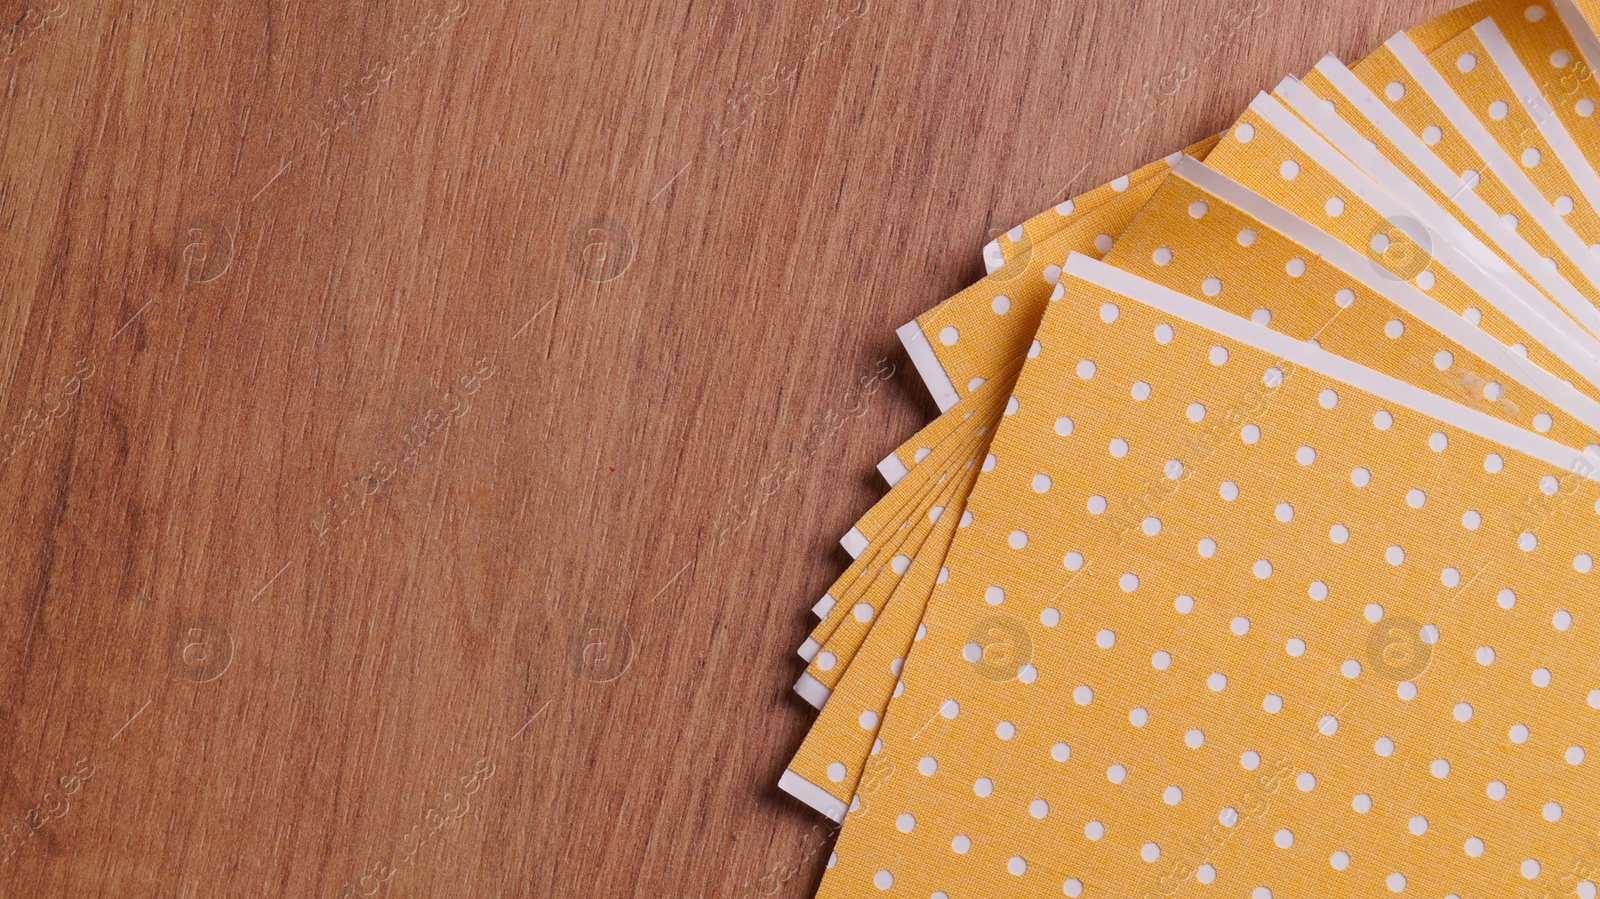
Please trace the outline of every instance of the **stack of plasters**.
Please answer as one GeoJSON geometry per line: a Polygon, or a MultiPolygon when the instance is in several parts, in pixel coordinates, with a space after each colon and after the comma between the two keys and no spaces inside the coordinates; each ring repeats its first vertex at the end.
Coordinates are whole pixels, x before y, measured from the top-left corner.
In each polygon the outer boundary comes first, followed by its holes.
{"type": "Polygon", "coordinates": [[[782,789],[843,826],[819,895],[962,899],[1019,895],[1088,897],[1595,896],[1600,873],[1600,425],[1600,49],[1587,0],[1484,0],[1398,35],[1351,67],[1331,57],[1258,97],[1228,131],[1034,217],[985,250],[989,276],[899,331],[943,414],[878,466],[891,488],[843,541],[856,560],[821,599],[796,691],[821,713],[780,780],[782,789]]]}

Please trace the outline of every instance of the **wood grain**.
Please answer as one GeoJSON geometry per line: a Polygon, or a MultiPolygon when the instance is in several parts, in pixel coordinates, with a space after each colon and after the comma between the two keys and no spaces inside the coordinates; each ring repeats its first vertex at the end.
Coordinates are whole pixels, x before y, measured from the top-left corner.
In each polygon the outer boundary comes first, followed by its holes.
{"type": "Polygon", "coordinates": [[[831,831],[772,786],[812,716],[789,692],[810,604],[844,564],[835,540],[880,493],[871,466],[934,412],[892,339],[894,327],[980,276],[979,244],[1044,207],[1223,128],[1252,95],[1330,51],[1351,60],[1450,1],[1146,0],[1060,3],[846,0],[834,5],[664,2],[136,4],[120,0],[0,0],[0,186],[0,433],[28,434],[0,469],[0,827],[0,893],[10,896],[808,896],[820,877],[831,831]]]}

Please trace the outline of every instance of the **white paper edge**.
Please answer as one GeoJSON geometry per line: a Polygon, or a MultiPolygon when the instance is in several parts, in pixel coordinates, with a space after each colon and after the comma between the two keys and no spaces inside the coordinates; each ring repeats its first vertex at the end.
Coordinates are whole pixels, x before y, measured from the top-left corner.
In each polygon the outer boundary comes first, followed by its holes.
{"type": "Polygon", "coordinates": [[[1600,178],[1548,103],[1523,64],[1492,19],[1485,19],[1474,26],[1473,30],[1485,47],[1494,63],[1508,82],[1541,134],[1550,145],[1558,160],[1567,170],[1590,205],[1600,208],[1600,178]]]}
{"type": "MultiPolygon", "coordinates": [[[[1477,267],[1521,297],[1536,297],[1547,304],[1548,300],[1516,270],[1487,248],[1454,217],[1344,120],[1298,80],[1289,77],[1275,89],[1295,112],[1314,126],[1321,136],[1351,159],[1367,175],[1417,215],[1426,217],[1429,229],[1441,233],[1477,267]]],[[[1542,258],[1413,133],[1369,89],[1335,58],[1327,55],[1316,67],[1354,108],[1385,136],[1478,226],[1523,265],[1542,264],[1542,258]]],[[[1480,279],[1468,281],[1481,294],[1486,292],[1480,279]]],[[[1569,318],[1552,306],[1563,321],[1569,318]]]]}
{"type": "Polygon", "coordinates": [[[956,389],[938,359],[927,337],[922,331],[919,324],[914,320],[901,326],[896,332],[915,367],[934,399],[941,413],[947,411],[960,400],[956,389]]]}
{"type": "Polygon", "coordinates": [[[823,789],[790,770],[786,770],[780,777],[779,788],[836,823],[842,823],[846,810],[846,805],[823,789]]]}
{"type": "MultiPolygon", "coordinates": [[[[1378,185],[1324,138],[1287,111],[1277,99],[1263,93],[1250,105],[1295,144],[1387,218],[1411,213],[1420,217],[1434,234],[1433,259],[1456,275],[1484,299],[1583,374],[1592,383],[1600,387],[1600,341],[1574,327],[1570,317],[1483,244],[1459,226],[1455,219],[1424,194],[1412,191],[1411,199],[1418,205],[1409,206],[1382,192],[1388,184],[1378,185]],[[1449,239],[1452,234],[1468,245],[1464,247],[1449,239]]],[[[1455,201],[1492,235],[1503,235],[1510,242],[1507,251],[1515,254],[1519,245],[1541,270],[1543,260],[1472,192],[1463,188],[1455,201]]],[[[1382,169],[1376,158],[1382,157],[1359,138],[1358,148],[1350,151],[1382,169]]],[[[1442,190],[1461,182],[1452,173],[1447,181],[1434,180],[1442,190]]],[[[1368,118],[1392,139],[1396,138],[1383,123],[1369,114],[1368,118]]],[[[1328,113],[1313,108],[1308,119],[1316,122],[1328,113]]],[[[1413,183],[1396,169],[1392,177],[1407,186],[1413,183]]],[[[1320,69],[1344,92],[1333,73],[1319,65],[1320,69]]],[[[1347,123],[1322,122],[1333,132],[1347,123]]],[[[1366,103],[1351,99],[1367,115],[1366,103]]],[[[1396,140],[1404,152],[1407,142],[1396,140]]],[[[1410,135],[1401,125],[1400,135],[1410,135]]],[[[1429,151],[1426,155],[1442,165],[1429,151]]]]}
{"type": "Polygon", "coordinates": [[[808,663],[811,663],[821,648],[821,644],[812,638],[808,636],[798,649],[797,652],[801,659],[808,663]]]}
{"type": "MultiPolygon", "coordinates": [[[[1406,35],[1402,32],[1389,39],[1386,44],[1411,75],[1441,109],[1449,120],[1474,147],[1517,199],[1573,260],[1583,259],[1588,249],[1521,170],[1520,164],[1509,157],[1406,35]]],[[[1593,334],[1600,335],[1600,310],[1558,274],[1542,266],[1527,269],[1569,314],[1593,334]]]]}
{"type": "Polygon", "coordinates": [[[1469,432],[1539,460],[1600,483],[1600,455],[1579,451],[1410,385],[1234,315],[1078,253],[1071,254],[1063,272],[1121,294],[1236,341],[1271,354],[1306,369],[1366,391],[1388,401],[1469,432]]]}
{"type": "Polygon", "coordinates": [[[809,704],[818,710],[822,709],[831,694],[830,689],[808,673],[803,673],[794,685],[794,691],[809,704]]]}
{"type": "Polygon", "coordinates": [[[1519,383],[1551,401],[1552,405],[1600,432],[1600,404],[1514,352],[1411,285],[1398,280],[1379,276],[1371,260],[1315,226],[1239,183],[1193,159],[1185,158],[1175,168],[1176,174],[1219,197],[1309,249],[1359,283],[1389,300],[1467,351],[1472,352],[1519,383]]]}
{"type": "Polygon", "coordinates": [[[1572,0],[1553,0],[1553,4],[1567,29],[1574,39],[1579,49],[1592,69],[1600,70],[1600,40],[1587,19],[1572,0]]]}
{"type": "Polygon", "coordinates": [[[840,544],[853,559],[859,558],[860,554],[870,546],[870,541],[858,528],[853,526],[840,540],[840,544]]]}
{"type": "Polygon", "coordinates": [[[992,240],[982,247],[982,257],[986,275],[993,274],[1005,265],[1004,253],[997,240],[992,240]]]}
{"type": "Polygon", "coordinates": [[[877,469],[890,488],[896,486],[910,471],[897,454],[892,453],[877,464],[877,469]]]}
{"type": "Polygon", "coordinates": [[[836,604],[836,600],[830,595],[824,594],[812,608],[813,614],[819,619],[824,619],[829,614],[836,604]]]}

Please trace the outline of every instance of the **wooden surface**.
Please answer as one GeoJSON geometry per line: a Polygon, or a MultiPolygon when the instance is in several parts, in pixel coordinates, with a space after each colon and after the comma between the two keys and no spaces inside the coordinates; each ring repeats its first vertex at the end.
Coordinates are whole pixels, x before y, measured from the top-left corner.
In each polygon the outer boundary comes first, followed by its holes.
{"type": "Polygon", "coordinates": [[[0,194],[0,435],[0,660],[0,896],[804,897],[820,879],[832,831],[773,785],[813,716],[790,692],[810,605],[844,565],[835,541],[881,492],[872,465],[935,411],[894,341],[893,328],[981,275],[979,245],[1035,212],[1224,127],[1252,95],[1330,51],[1351,60],[1451,2],[1239,0],[777,4],[660,2],[135,4],[121,0],[0,0],[0,194]]]}

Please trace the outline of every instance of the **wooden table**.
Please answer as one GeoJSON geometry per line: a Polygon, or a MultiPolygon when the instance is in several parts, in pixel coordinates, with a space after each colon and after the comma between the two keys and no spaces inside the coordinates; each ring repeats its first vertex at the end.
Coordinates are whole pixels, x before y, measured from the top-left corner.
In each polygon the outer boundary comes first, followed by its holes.
{"type": "Polygon", "coordinates": [[[882,491],[872,465],[935,411],[892,336],[895,327],[981,275],[979,245],[1038,210],[1223,128],[1252,95],[1330,51],[1351,60],[1451,1],[1134,0],[1130,2],[759,5],[726,2],[138,4],[117,0],[4,0],[0,116],[0,433],[22,436],[0,471],[0,826],[0,895],[23,897],[402,896],[805,897],[819,882],[832,831],[773,785],[813,716],[790,692],[810,605],[845,563],[835,541],[882,491]]]}

